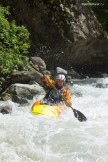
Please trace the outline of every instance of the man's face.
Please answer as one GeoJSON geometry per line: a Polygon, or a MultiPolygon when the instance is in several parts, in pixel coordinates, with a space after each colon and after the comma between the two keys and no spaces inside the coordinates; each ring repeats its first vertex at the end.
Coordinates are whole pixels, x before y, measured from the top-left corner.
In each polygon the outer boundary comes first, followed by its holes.
{"type": "Polygon", "coordinates": [[[58,87],[63,87],[64,83],[64,81],[62,80],[56,80],[56,83],[58,87]]]}

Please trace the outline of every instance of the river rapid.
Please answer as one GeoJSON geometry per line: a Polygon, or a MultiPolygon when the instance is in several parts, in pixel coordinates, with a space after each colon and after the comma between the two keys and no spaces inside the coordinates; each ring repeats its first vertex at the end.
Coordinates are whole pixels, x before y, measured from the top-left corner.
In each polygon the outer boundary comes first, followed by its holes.
{"type": "Polygon", "coordinates": [[[80,111],[89,119],[85,122],[80,122],[74,117],[72,109],[68,109],[64,110],[63,114],[58,118],[52,118],[40,115],[38,116],[31,114],[30,109],[35,100],[43,97],[43,95],[33,99],[33,101],[30,101],[30,104],[26,106],[20,106],[10,101],[7,102],[12,105],[13,110],[11,114],[4,115],[0,114],[0,162],[108,162],[108,101],[108,88],[100,88],[96,87],[96,83],[100,83],[104,84],[108,83],[108,78],[94,79],[90,78],[82,80],[74,80],[74,86],[68,85],[69,89],[72,95],[73,104],[73,108],[74,108],[80,111]]]}

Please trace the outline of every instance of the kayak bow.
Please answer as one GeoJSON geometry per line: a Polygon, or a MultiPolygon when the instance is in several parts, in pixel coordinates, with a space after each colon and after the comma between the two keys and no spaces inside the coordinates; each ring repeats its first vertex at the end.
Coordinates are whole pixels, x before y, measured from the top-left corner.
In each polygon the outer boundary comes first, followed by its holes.
{"type": "Polygon", "coordinates": [[[59,117],[60,113],[60,109],[63,107],[56,105],[52,105],[54,106],[46,104],[41,104],[40,101],[36,101],[33,105],[31,111],[34,115],[39,115],[39,114],[51,117],[59,117]]]}

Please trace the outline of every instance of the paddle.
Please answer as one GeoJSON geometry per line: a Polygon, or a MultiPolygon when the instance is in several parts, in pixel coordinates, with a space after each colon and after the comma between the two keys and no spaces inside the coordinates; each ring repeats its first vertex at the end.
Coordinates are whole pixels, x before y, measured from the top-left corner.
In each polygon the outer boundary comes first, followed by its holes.
{"type": "MultiPolygon", "coordinates": [[[[83,114],[79,111],[73,108],[70,104],[64,97],[63,95],[62,97],[62,95],[57,89],[49,80],[47,76],[46,77],[45,74],[43,72],[42,67],[39,67],[38,65],[38,68],[42,74],[43,75],[45,76],[48,81],[50,85],[51,83],[51,85],[55,90],[63,99],[69,106],[73,111],[74,115],[80,122],[85,121],[88,119],[83,115],[85,114],[83,114]]],[[[33,63],[30,62],[30,65],[36,70],[37,70],[37,65],[36,68],[34,64],[33,66],[33,63]]]]}

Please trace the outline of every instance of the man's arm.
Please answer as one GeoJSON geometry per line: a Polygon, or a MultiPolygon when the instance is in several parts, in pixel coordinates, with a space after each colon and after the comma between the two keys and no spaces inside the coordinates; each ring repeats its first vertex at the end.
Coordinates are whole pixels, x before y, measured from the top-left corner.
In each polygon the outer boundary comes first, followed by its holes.
{"type": "Polygon", "coordinates": [[[53,88],[54,84],[55,86],[55,81],[50,78],[49,76],[45,75],[44,74],[41,78],[42,82],[46,84],[49,88],[53,88]]]}

